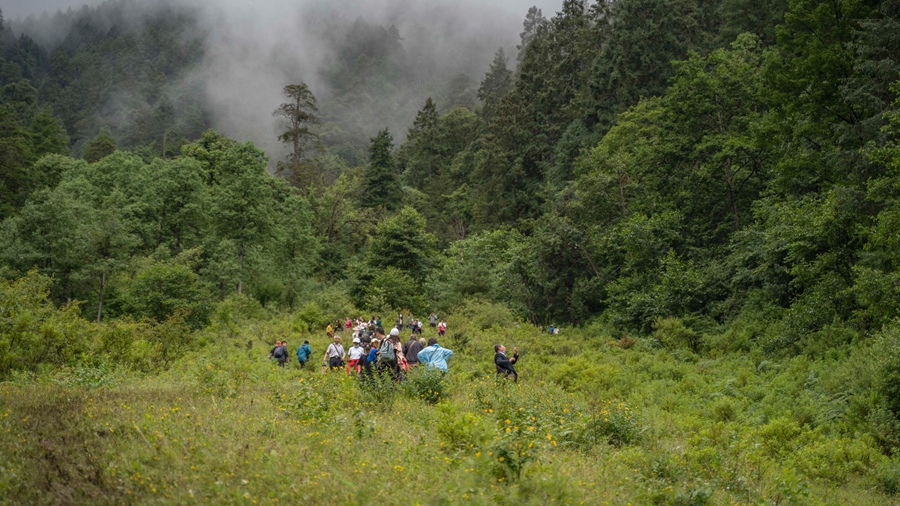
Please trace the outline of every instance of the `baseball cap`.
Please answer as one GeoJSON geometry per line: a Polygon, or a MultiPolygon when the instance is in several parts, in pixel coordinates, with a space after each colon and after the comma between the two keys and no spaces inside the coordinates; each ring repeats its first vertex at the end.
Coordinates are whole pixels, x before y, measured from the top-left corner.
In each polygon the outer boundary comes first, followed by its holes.
{"type": "Polygon", "coordinates": [[[399,330],[395,327],[396,328],[392,328],[390,332],[390,336],[399,336],[399,330]]]}
{"type": "Polygon", "coordinates": [[[353,339],[353,343],[359,343],[361,342],[359,338],[358,337],[353,339]]]}

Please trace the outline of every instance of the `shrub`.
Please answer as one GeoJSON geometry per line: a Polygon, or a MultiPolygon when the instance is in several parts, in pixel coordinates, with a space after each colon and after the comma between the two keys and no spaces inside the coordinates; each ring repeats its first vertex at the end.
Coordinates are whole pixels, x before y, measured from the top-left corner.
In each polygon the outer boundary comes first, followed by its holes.
{"type": "Polygon", "coordinates": [[[323,329],[329,324],[330,320],[321,310],[319,306],[315,302],[311,302],[304,305],[296,314],[294,318],[294,329],[298,332],[309,332],[323,329]]]}
{"type": "Polygon", "coordinates": [[[900,493],[900,460],[894,458],[884,462],[878,469],[875,478],[876,484],[881,491],[890,496],[894,496],[900,493]]]}
{"type": "Polygon", "coordinates": [[[437,433],[441,438],[443,443],[440,448],[449,453],[470,451],[483,446],[487,438],[486,429],[483,425],[483,417],[469,412],[460,410],[458,406],[452,403],[447,402],[438,404],[439,417],[436,426],[437,433]]]}
{"type": "Polygon", "coordinates": [[[474,301],[469,301],[456,312],[453,319],[449,323],[453,326],[457,326],[461,328],[468,326],[473,329],[482,331],[487,330],[495,326],[502,327],[507,327],[511,326],[515,323],[515,319],[510,309],[503,304],[478,300],[474,301]]]}
{"type": "Polygon", "coordinates": [[[737,407],[732,399],[725,397],[720,397],[714,402],[713,402],[711,407],[712,413],[712,417],[715,421],[722,422],[727,422],[734,421],[737,416],[737,407]]]}
{"type": "Polygon", "coordinates": [[[15,370],[35,370],[40,364],[73,365],[78,358],[90,352],[89,325],[79,317],[78,304],[68,304],[58,309],[49,298],[50,278],[31,270],[26,276],[16,280],[0,280],[0,379],[6,378],[15,370]]]}
{"type": "Polygon", "coordinates": [[[398,388],[396,383],[389,373],[378,372],[371,377],[361,376],[359,380],[359,399],[361,403],[377,411],[387,412],[391,410],[394,404],[398,388]]]}
{"type": "Polygon", "coordinates": [[[686,326],[682,320],[678,318],[658,318],[653,325],[654,333],[654,337],[660,341],[663,345],[669,348],[686,348],[696,353],[699,349],[701,338],[700,334],[686,326]]]}
{"type": "Polygon", "coordinates": [[[154,263],[139,271],[133,280],[126,288],[122,297],[124,312],[138,318],[148,318],[161,322],[178,312],[183,314],[184,320],[193,328],[202,328],[208,321],[210,309],[208,303],[209,295],[198,275],[185,265],[181,264],[154,263]]]}
{"type": "Polygon", "coordinates": [[[590,448],[601,443],[607,443],[616,447],[620,447],[637,442],[642,432],[641,424],[631,409],[622,402],[617,402],[610,400],[606,404],[594,408],[593,412],[584,418],[581,432],[576,439],[577,444],[584,448],[590,448]]]}
{"type": "Polygon", "coordinates": [[[445,374],[441,371],[432,368],[422,367],[418,367],[411,370],[403,384],[403,390],[409,397],[423,400],[430,404],[436,404],[447,396],[446,387],[445,374]]]}

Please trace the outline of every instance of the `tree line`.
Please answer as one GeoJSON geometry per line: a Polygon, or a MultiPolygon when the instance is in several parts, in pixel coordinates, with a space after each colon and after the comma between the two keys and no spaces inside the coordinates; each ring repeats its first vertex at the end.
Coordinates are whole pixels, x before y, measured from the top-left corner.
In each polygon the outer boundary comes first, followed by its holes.
{"type": "MultiPolygon", "coordinates": [[[[530,8],[515,56],[499,50],[477,89],[453,77],[444,96],[427,99],[397,146],[394,132],[384,128],[361,148],[358,134],[337,138],[327,110],[303,83],[286,83],[285,103],[275,113],[289,123],[281,137],[292,153],[270,177],[265,152],[194,125],[186,117],[160,116],[153,150],[125,142],[120,130],[82,138],[68,116],[80,106],[60,102],[41,70],[36,43],[4,29],[0,139],[4,145],[0,258],[9,277],[36,268],[54,279],[51,290],[57,303],[80,299],[91,316],[129,315],[162,319],[178,310],[197,315],[199,326],[212,302],[235,293],[291,310],[310,301],[318,290],[336,288],[359,309],[421,311],[454,307],[476,298],[503,304],[534,324],[606,322],[623,333],[644,335],[663,325],[677,326],[692,347],[700,333],[730,332],[726,346],[739,350],[758,342],[771,351],[794,351],[851,340],[895,319],[900,303],[897,130],[899,2],[648,0],[598,1],[566,0],[552,18],[530,8]],[[159,150],[160,133],[172,131],[183,139],[159,150]]],[[[383,40],[384,56],[366,71],[402,76],[402,39],[396,31],[362,24],[344,50],[349,56],[358,41],[383,40]]],[[[75,90],[90,83],[74,74],[67,86],[75,90]]],[[[353,75],[352,67],[335,65],[338,75],[353,75]]]]}

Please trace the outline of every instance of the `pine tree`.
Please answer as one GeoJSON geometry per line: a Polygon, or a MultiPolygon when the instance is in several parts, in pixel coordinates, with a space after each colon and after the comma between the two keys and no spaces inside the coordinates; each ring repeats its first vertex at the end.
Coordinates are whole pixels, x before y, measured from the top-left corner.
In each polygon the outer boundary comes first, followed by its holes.
{"type": "Polygon", "coordinates": [[[111,154],[116,151],[117,147],[115,142],[108,128],[103,128],[99,134],[92,140],[88,144],[85,148],[82,154],[83,158],[90,163],[94,163],[111,154]]]}
{"type": "Polygon", "coordinates": [[[407,141],[401,148],[399,156],[403,173],[403,179],[408,185],[421,190],[439,168],[435,166],[439,150],[437,134],[437,129],[439,117],[436,110],[436,106],[431,97],[429,97],[422,109],[418,112],[413,124],[407,135],[407,141]]]}
{"type": "Polygon", "coordinates": [[[537,35],[539,29],[548,21],[542,14],[542,10],[533,5],[528,11],[525,19],[523,23],[523,30],[520,34],[520,44],[516,46],[518,51],[517,58],[517,62],[521,62],[524,58],[527,48],[537,35]]]}
{"type": "Polygon", "coordinates": [[[488,71],[478,90],[478,97],[483,103],[482,115],[488,119],[492,117],[499,102],[512,88],[512,73],[507,67],[508,60],[505,55],[503,48],[501,46],[495,54],[494,58],[488,71]]]}
{"type": "Polygon", "coordinates": [[[393,139],[386,127],[372,139],[369,150],[370,156],[370,162],[365,171],[363,187],[364,191],[362,204],[367,207],[383,207],[390,211],[399,209],[401,201],[401,189],[397,174],[395,161],[392,153],[393,139]]]}
{"type": "Polygon", "coordinates": [[[318,111],[316,99],[305,83],[284,86],[283,93],[290,101],[282,104],[273,112],[273,116],[285,118],[290,126],[277,137],[279,141],[292,144],[291,162],[294,167],[300,164],[306,150],[305,143],[318,137],[311,129],[311,125],[318,123],[318,119],[314,113],[318,111]]]}

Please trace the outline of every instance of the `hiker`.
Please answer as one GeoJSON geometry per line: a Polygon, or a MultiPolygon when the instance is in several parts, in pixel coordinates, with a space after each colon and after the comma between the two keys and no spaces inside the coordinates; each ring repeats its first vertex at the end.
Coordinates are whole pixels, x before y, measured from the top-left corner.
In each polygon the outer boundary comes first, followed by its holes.
{"type": "Polygon", "coordinates": [[[311,355],[311,349],[308,340],[305,340],[303,344],[299,346],[296,353],[298,360],[299,364],[301,368],[305,368],[305,364],[311,355]]]}
{"type": "Polygon", "coordinates": [[[363,342],[361,344],[363,351],[362,356],[358,364],[358,370],[361,378],[371,378],[373,374],[372,371],[372,363],[369,359],[372,349],[371,342],[363,342]]]}
{"type": "Polygon", "coordinates": [[[287,341],[281,341],[280,345],[276,347],[273,351],[273,358],[277,360],[279,367],[283,368],[288,357],[287,345],[287,341]]]}
{"type": "Polygon", "coordinates": [[[361,345],[366,348],[371,344],[373,332],[368,330],[362,332],[360,337],[359,337],[361,345]]]}
{"type": "Polygon", "coordinates": [[[379,351],[380,341],[376,337],[371,343],[366,359],[365,368],[366,375],[371,378],[373,374],[372,368],[377,366],[379,351]]]}
{"type": "Polygon", "coordinates": [[[343,366],[343,360],[345,356],[345,352],[344,349],[340,343],[340,336],[334,336],[334,342],[330,344],[326,350],[325,355],[323,358],[323,365],[327,365],[331,370],[340,370],[343,366]]]}
{"type": "Polygon", "coordinates": [[[423,364],[429,368],[436,368],[446,373],[448,371],[447,360],[453,355],[453,351],[439,346],[437,339],[432,337],[428,341],[428,346],[421,350],[417,356],[419,363],[423,364]]]}
{"type": "Polygon", "coordinates": [[[413,326],[414,320],[412,314],[410,313],[407,317],[407,327],[408,327],[414,332],[415,332],[415,328],[413,326]]]}
{"type": "MultiPolygon", "coordinates": [[[[398,354],[395,344],[395,340],[399,345],[399,330],[396,328],[391,329],[389,337],[382,340],[379,350],[379,370],[383,371],[388,370],[396,381],[400,379],[398,354]]],[[[401,351],[402,354],[402,346],[401,351]]]]}
{"type": "Polygon", "coordinates": [[[397,331],[402,331],[403,327],[403,317],[402,313],[400,313],[397,318],[395,328],[399,330],[397,331]]]}
{"type": "Polygon", "coordinates": [[[435,312],[431,312],[429,316],[429,324],[430,328],[434,328],[436,327],[437,319],[435,312]]]}
{"type": "Polygon", "coordinates": [[[329,323],[326,328],[326,334],[333,334],[334,330],[334,329],[330,323],[329,323]]]}
{"type": "Polygon", "coordinates": [[[507,378],[512,377],[513,381],[517,383],[517,373],[513,365],[517,363],[519,357],[517,347],[514,347],[514,353],[512,358],[508,358],[506,355],[506,348],[501,343],[494,346],[495,352],[495,359],[494,357],[497,375],[503,375],[507,378]]]}
{"type": "Polygon", "coordinates": [[[438,335],[439,337],[443,337],[445,335],[447,326],[444,320],[442,319],[438,325],[438,335]]]}
{"type": "MultiPolygon", "coordinates": [[[[418,354],[424,347],[414,335],[411,335],[409,340],[403,345],[403,354],[405,357],[410,368],[418,366],[418,354]]],[[[424,338],[420,340],[424,342],[424,338]]]]}
{"type": "Polygon", "coordinates": [[[274,346],[268,355],[268,357],[271,361],[274,357],[274,354],[280,345],[281,347],[281,341],[277,340],[274,346]]]}
{"type": "Polygon", "coordinates": [[[349,349],[348,354],[347,374],[349,375],[351,370],[355,370],[358,375],[361,369],[360,365],[360,361],[365,353],[364,349],[360,344],[361,341],[359,337],[353,339],[353,346],[349,349]]]}

